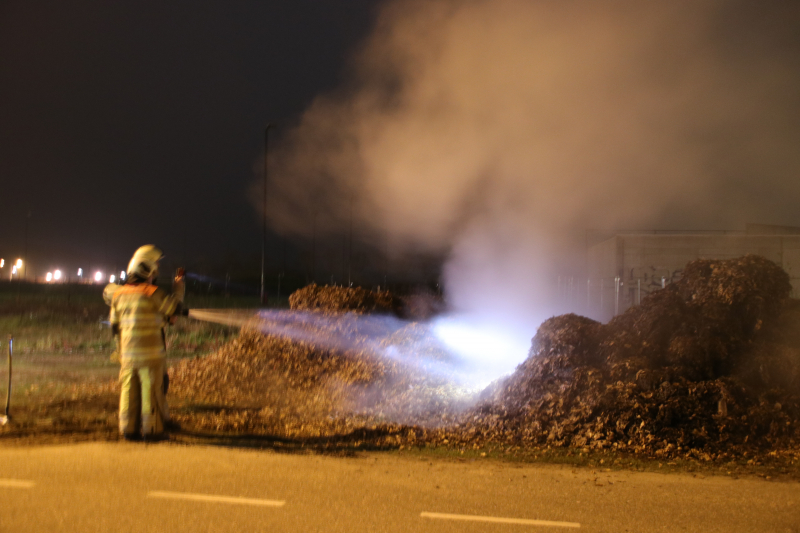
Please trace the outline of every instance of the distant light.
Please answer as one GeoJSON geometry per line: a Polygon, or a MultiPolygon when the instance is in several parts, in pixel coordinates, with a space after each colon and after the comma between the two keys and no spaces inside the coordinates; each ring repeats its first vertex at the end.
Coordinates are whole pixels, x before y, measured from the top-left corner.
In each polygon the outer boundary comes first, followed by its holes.
{"type": "Polygon", "coordinates": [[[57,281],[61,279],[62,275],[62,272],[59,270],[55,270],[53,274],[53,278],[57,281]]]}
{"type": "Polygon", "coordinates": [[[51,282],[53,279],[53,274],[50,272],[49,271],[46,275],[46,280],[47,282],[51,282]]]}
{"type": "Polygon", "coordinates": [[[12,265],[12,275],[17,274],[17,268],[15,264],[13,267],[12,265]]]}
{"type": "Polygon", "coordinates": [[[110,283],[114,283],[116,279],[115,275],[111,274],[113,275],[110,275],[109,280],[110,283]]]}
{"type": "Polygon", "coordinates": [[[3,268],[5,263],[4,261],[5,260],[0,258],[0,268],[3,268]]]}
{"type": "Polygon", "coordinates": [[[19,269],[22,267],[23,263],[22,259],[18,259],[16,262],[16,266],[18,270],[19,269]]]}
{"type": "Polygon", "coordinates": [[[121,271],[120,274],[120,280],[124,281],[126,278],[126,273],[125,271],[121,271]]]}
{"type": "Polygon", "coordinates": [[[77,274],[80,278],[81,276],[82,278],[83,272],[82,268],[79,268],[77,272],[77,274]]]}
{"type": "Polygon", "coordinates": [[[101,282],[103,278],[103,276],[102,272],[98,271],[97,273],[96,271],[94,278],[95,282],[101,282]]]}

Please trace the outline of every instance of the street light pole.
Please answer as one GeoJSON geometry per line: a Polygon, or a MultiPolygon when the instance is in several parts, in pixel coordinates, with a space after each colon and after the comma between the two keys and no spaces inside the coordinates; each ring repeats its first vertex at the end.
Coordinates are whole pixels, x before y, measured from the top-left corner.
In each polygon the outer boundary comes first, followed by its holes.
{"type": "Polygon", "coordinates": [[[353,197],[351,193],[350,203],[349,218],[349,228],[348,251],[347,276],[348,280],[348,287],[352,286],[351,274],[352,256],[353,225],[353,197]]]}
{"type": "Polygon", "coordinates": [[[312,228],[312,277],[311,282],[316,284],[316,226],[317,214],[315,211],[313,215],[312,228]]]}
{"type": "Polygon", "coordinates": [[[268,171],[268,146],[269,130],[272,126],[272,124],[268,123],[265,129],[264,145],[265,149],[264,162],[264,179],[263,202],[263,225],[262,242],[261,275],[260,300],[262,305],[265,305],[265,260],[266,252],[267,230],[267,193],[268,171]]]}
{"type": "Polygon", "coordinates": [[[24,269],[24,278],[27,282],[27,276],[28,254],[28,227],[31,214],[30,210],[27,214],[25,225],[24,242],[24,261],[23,265],[24,269]]]}

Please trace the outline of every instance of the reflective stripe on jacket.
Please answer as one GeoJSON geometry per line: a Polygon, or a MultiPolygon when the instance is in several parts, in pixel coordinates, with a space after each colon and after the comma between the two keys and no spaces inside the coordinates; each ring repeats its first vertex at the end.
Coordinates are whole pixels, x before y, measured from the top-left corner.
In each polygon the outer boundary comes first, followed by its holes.
{"type": "Polygon", "coordinates": [[[112,295],[110,318],[111,325],[118,325],[120,333],[120,343],[119,348],[121,362],[142,362],[166,357],[162,332],[168,318],[176,312],[179,302],[177,298],[147,283],[120,286],[112,295]]]}

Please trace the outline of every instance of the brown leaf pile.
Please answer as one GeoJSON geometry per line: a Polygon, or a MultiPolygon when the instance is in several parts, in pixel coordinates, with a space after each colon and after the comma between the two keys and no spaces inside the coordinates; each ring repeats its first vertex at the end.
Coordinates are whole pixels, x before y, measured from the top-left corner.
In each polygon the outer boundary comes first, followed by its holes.
{"type": "Polygon", "coordinates": [[[200,407],[183,419],[206,429],[274,434],[305,438],[343,436],[363,440],[371,430],[391,445],[432,442],[465,447],[495,442],[507,446],[570,446],[593,450],[615,450],[653,456],[717,459],[750,450],[797,449],[800,439],[800,302],[787,299],[790,288],[787,274],[775,264],[755,255],[727,261],[696,261],[688,265],[681,281],[657,292],[605,325],[573,314],[551,318],[538,329],[528,357],[513,374],[484,390],[476,407],[466,410],[464,393],[445,378],[430,377],[429,366],[452,356],[434,340],[424,325],[414,323],[386,333],[378,350],[366,340],[381,327],[352,321],[353,313],[333,313],[338,309],[351,309],[357,314],[391,307],[368,291],[309,287],[292,296],[292,308],[326,310],[325,317],[339,317],[324,327],[326,336],[352,339],[350,349],[332,348],[265,334],[246,327],[239,338],[208,358],[182,361],[173,371],[174,390],[200,407]],[[403,357],[393,357],[394,349],[402,351],[403,357]]]}
{"type": "Polygon", "coordinates": [[[333,312],[351,311],[355,313],[394,312],[400,304],[390,291],[372,291],[359,287],[319,286],[315,284],[311,284],[294,292],[289,299],[289,303],[292,310],[313,310],[333,312]]]}
{"type": "Polygon", "coordinates": [[[378,351],[369,343],[370,335],[380,329],[380,323],[352,320],[352,315],[342,314],[334,322],[304,323],[304,331],[352,340],[350,349],[332,348],[310,342],[261,333],[266,319],[257,319],[243,329],[239,337],[208,357],[183,360],[171,369],[171,393],[194,403],[197,412],[187,415],[176,414],[177,418],[203,429],[229,431],[265,432],[275,435],[306,438],[339,435],[379,424],[394,422],[440,425],[450,420],[454,410],[462,405],[463,397],[447,380],[430,376],[417,360],[378,355],[392,344],[404,349],[412,345],[425,357],[445,357],[445,352],[433,343],[423,326],[413,323],[389,334],[378,351]]]}
{"type": "Polygon", "coordinates": [[[330,418],[352,409],[353,405],[347,393],[347,385],[364,385],[384,379],[388,367],[367,354],[345,353],[262,333],[253,329],[244,329],[239,337],[214,354],[204,358],[184,359],[171,370],[171,392],[206,408],[192,418],[195,425],[203,428],[227,431],[245,431],[264,430],[283,435],[295,434],[300,430],[312,436],[326,432],[343,430],[342,424],[330,423],[330,418]]]}
{"type": "Polygon", "coordinates": [[[798,303],[787,300],[790,288],[787,274],[775,264],[757,255],[722,261],[699,260],[688,264],[681,281],[655,293],[605,325],[572,314],[551,318],[539,328],[527,360],[508,378],[484,392],[484,402],[471,413],[471,418],[455,437],[616,450],[667,456],[680,455],[708,459],[746,448],[796,447],[800,441],[800,338],[790,336],[800,323],[798,303]]]}

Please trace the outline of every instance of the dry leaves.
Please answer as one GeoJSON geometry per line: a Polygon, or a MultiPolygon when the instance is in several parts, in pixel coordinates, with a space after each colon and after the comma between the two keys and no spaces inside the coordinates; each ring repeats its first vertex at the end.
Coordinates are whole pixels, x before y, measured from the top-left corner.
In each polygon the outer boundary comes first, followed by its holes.
{"type": "Polygon", "coordinates": [[[183,417],[188,422],[209,429],[302,437],[341,437],[390,445],[430,442],[461,447],[475,447],[493,442],[511,449],[520,446],[569,446],[592,450],[617,450],[652,456],[720,459],[748,451],[796,450],[800,441],[800,305],[788,298],[790,287],[787,274],[775,264],[755,255],[727,261],[698,260],[687,265],[682,280],[657,292],[606,325],[573,314],[550,318],[539,327],[528,358],[513,374],[482,391],[478,405],[466,410],[464,393],[446,379],[431,377],[425,370],[425,362],[450,357],[419,323],[389,332],[380,350],[365,341],[371,336],[340,310],[362,313],[395,309],[397,299],[388,293],[373,293],[360,289],[309,286],[291,296],[292,309],[322,309],[330,319],[315,332],[352,340],[351,348],[342,349],[277,337],[246,328],[239,338],[207,358],[182,361],[172,372],[175,393],[210,408],[183,417]],[[420,365],[384,356],[387,346],[399,346],[419,355],[420,365]]]}
{"type": "Polygon", "coordinates": [[[800,324],[797,302],[787,300],[790,288],[787,274],[775,264],[755,255],[724,261],[699,260],[688,265],[680,282],[657,292],[605,325],[574,315],[555,316],[540,326],[528,359],[512,375],[485,392],[485,401],[474,410],[468,430],[490,440],[630,451],[655,456],[683,456],[707,460],[750,449],[796,448],[800,440],[800,397],[800,341],[785,334],[800,324]]]}

